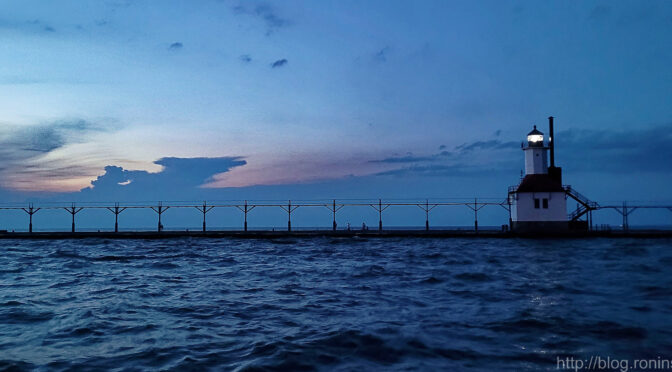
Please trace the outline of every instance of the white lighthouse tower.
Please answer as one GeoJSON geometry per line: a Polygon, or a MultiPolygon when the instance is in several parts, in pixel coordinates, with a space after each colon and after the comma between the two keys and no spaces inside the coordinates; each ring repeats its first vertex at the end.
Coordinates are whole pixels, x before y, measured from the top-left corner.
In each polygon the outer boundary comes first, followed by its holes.
{"type": "MultiPolygon", "coordinates": [[[[511,227],[514,231],[525,232],[556,231],[566,231],[569,227],[566,205],[566,192],[561,183],[560,170],[552,164],[550,174],[547,159],[547,153],[550,147],[545,145],[544,134],[534,126],[533,130],[527,134],[527,142],[522,147],[525,157],[525,176],[518,186],[511,188],[509,192],[509,201],[511,205],[511,227]]],[[[552,146],[553,138],[549,138],[552,162],[554,157],[552,146]]]]}

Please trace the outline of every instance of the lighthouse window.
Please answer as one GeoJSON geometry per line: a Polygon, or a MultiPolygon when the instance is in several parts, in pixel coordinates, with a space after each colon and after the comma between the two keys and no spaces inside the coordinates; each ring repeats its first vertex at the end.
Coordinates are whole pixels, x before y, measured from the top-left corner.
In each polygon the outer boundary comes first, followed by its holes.
{"type": "Polygon", "coordinates": [[[543,207],[544,209],[548,209],[548,199],[544,198],[542,201],[543,203],[543,207]]]}
{"type": "Polygon", "coordinates": [[[540,199],[536,198],[534,200],[534,207],[535,209],[539,209],[540,207],[540,199]]]}

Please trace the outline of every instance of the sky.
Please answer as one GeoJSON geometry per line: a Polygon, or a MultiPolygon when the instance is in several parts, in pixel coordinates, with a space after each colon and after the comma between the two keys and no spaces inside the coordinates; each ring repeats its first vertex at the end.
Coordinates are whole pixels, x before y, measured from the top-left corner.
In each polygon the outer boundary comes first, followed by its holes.
{"type": "MultiPolygon", "coordinates": [[[[564,170],[564,182],[602,203],[672,201],[672,20],[672,1],[240,1],[212,0],[188,1],[45,1],[0,1],[0,194],[5,205],[39,202],[301,199],[371,199],[480,198],[505,199],[507,187],[519,182],[523,159],[520,143],[535,124],[546,133],[548,115],[556,117],[556,160],[564,170]]],[[[642,223],[672,224],[672,213],[639,212],[642,223]]],[[[445,212],[440,223],[469,225],[469,211],[445,212]]],[[[0,224],[19,228],[26,216],[0,211],[0,224]]],[[[413,224],[418,216],[398,212],[397,224],[413,224]]],[[[259,218],[261,225],[283,225],[282,216],[259,218]]],[[[507,215],[493,211],[489,224],[506,223],[507,215]]],[[[619,223],[619,215],[602,211],[605,223],[619,223]]],[[[352,211],[353,224],[365,218],[352,211]]],[[[305,212],[307,224],[314,217],[305,212]]]]}

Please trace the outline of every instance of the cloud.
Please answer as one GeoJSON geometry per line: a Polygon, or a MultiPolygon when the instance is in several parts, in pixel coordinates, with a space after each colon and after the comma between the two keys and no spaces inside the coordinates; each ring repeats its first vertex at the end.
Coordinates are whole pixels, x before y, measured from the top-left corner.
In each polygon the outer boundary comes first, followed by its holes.
{"type": "Polygon", "coordinates": [[[286,19],[282,18],[276,14],[274,10],[269,6],[265,4],[261,4],[254,9],[254,13],[265,21],[269,29],[275,30],[284,27],[290,23],[286,19]]]}
{"type": "Polygon", "coordinates": [[[599,130],[575,129],[558,132],[555,137],[556,143],[556,163],[568,169],[615,173],[650,172],[667,172],[672,171],[672,123],[644,128],[639,128],[628,130],[599,130]]]}
{"type": "Polygon", "coordinates": [[[56,32],[56,29],[50,25],[43,21],[38,19],[37,19],[30,21],[26,22],[29,26],[31,28],[37,31],[40,31],[50,33],[56,32]]]}
{"type": "MultiPolygon", "coordinates": [[[[70,164],[62,169],[63,163],[56,164],[44,159],[47,155],[68,145],[82,142],[89,134],[106,130],[103,126],[81,119],[72,120],[58,120],[37,125],[27,126],[4,125],[0,130],[0,185],[6,187],[25,188],[34,184],[37,178],[53,178],[63,176],[65,172],[70,176],[81,175],[82,171],[76,164],[70,164]]],[[[87,159],[77,159],[83,161],[87,159]]]]}
{"type": "Polygon", "coordinates": [[[476,141],[459,145],[450,150],[444,144],[439,147],[440,152],[422,156],[417,156],[410,154],[385,158],[378,160],[371,160],[370,163],[388,164],[399,164],[404,166],[394,169],[388,169],[375,174],[381,176],[406,176],[410,175],[421,176],[454,176],[482,174],[516,167],[514,155],[516,150],[519,150],[519,143],[512,141],[505,142],[498,139],[476,141]]]}
{"type": "Polygon", "coordinates": [[[500,149],[515,148],[519,143],[514,141],[504,142],[497,139],[492,140],[482,141],[477,141],[470,143],[466,143],[458,146],[455,148],[461,152],[467,152],[477,150],[500,149]]]}
{"type": "Polygon", "coordinates": [[[369,163],[414,163],[418,162],[431,161],[435,160],[435,158],[431,156],[418,156],[406,155],[408,156],[396,157],[390,157],[382,159],[376,160],[370,160],[369,163]]]}
{"type": "Polygon", "coordinates": [[[26,33],[36,34],[43,33],[55,33],[56,31],[55,27],[42,20],[38,19],[27,21],[12,21],[0,20],[0,29],[6,29],[26,33]]]}
{"type": "Polygon", "coordinates": [[[45,124],[30,126],[15,126],[7,125],[0,129],[0,153],[3,159],[14,158],[20,159],[32,157],[47,153],[64,146],[68,143],[80,141],[82,134],[91,132],[104,130],[103,127],[81,119],[74,120],[60,120],[45,124]]]}
{"type": "Polygon", "coordinates": [[[281,60],[277,60],[271,64],[271,68],[278,68],[283,66],[287,64],[288,62],[288,60],[286,59],[279,59],[281,60]]]}
{"type": "Polygon", "coordinates": [[[252,16],[263,21],[266,27],[266,36],[270,35],[283,28],[288,26],[292,23],[285,18],[278,15],[274,8],[265,3],[243,2],[233,8],[234,12],[237,14],[252,16]]]}
{"type": "Polygon", "coordinates": [[[386,62],[388,58],[389,52],[390,54],[391,49],[389,46],[385,46],[385,47],[376,52],[373,56],[374,61],[379,62],[386,62]]]}
{"type": "Polygon", "coordinates": [[[252,61],[252,57],[248,54],[244,54],[244,55],[239,56],[239,60],[243,62],[244,63],[250,63],[252,61]]]}
{"type": "Polygon", "coordinates": [[[513,141],[505,142],[494,139],[496,140],[477,141],[456,146],[453,151],[446,150],[446,146],[442,144],[439,148],[440,152],[424,156],[416,156],[410,153],[409,153],[404,156],[396,156],[375,160],[370,160],[371,163],[409,163],[432,162],[441,161],[450,158],[456,159],[464,156],[476,150],[486,153],[491,150],[495,151],[500,150],[509,150],[518,148],[518,143],[513,141]]]}
{"type": "Polygon", "coordinates": [[[182,200],[195,197],[199,192],[200,187],[212,181],[215,175],[228,172],[233,168],[245,165],[246,161],[241,157],[191,158],[166,157],[158,160],[153,163],[163,166],[162,172],[152,173],[142,170],[128,170],[117,166],[111,165],[104,167],[105,173],[91,182],[91,186],[81,190],[84,196],[94,198],[113,198],[117,200],[182,200]]]}
{"type": "MultiPolygon", "coordinates": [[[[671,124],[628,130],[609,130],[575,129],[567,130],[556,133],[556,164],[563,167],[566,172],[586,172],[618,174],[630,174],[642,172],[672,172],[672,122],[671,124]]],[[[496,172],[508,172],[512,174],[522,167],[523,158],[519,142],[492,139],[461,144],[450,151],[444,150],[438,153],[422,156],[399,156],[369,161],[375,163],[404,165],[399,168],[381,171],[376,175],[395,176],[453,176],[482,174],[496,172]]]]}
{"type": "Polygon", "coordinates": [[[183,44],[180,42],[173,42],[169,47],[170,50],[179,50],[183,48],[183,44]]]}
{"type": "MultiPolygon", "coordinates": [[[[428,176],[433,177],[456,176],[481,175],[484,173],[482,169],[471,166],[467,164],[455,164],[451,165],[439,164],[433,164],[431,165],[414,165],[407,167],[380,172],[374,175],[379,176],[412,176],[417,177],[428,176]]],[[[487,172],[492,173],[492,169],[487,172]]]]}

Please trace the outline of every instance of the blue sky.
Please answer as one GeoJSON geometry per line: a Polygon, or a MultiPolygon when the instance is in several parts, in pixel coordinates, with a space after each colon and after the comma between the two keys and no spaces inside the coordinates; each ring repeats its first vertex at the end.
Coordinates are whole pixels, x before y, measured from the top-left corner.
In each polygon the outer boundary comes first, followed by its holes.
{"type": "Polygon", "coordinates": [[[300,198],[442,198],[505,197],[507,186],[517,182],[524,161],[518,144],[535,123],[545,132],[547,116],[557,117],[557,161],[565,170],[565,181],[596,200],[671,200],[672,142],[672,4],[668,1],[418,1],[98,1],[0,1],[3,11],[0,18],[0,193],[7,203],[34,200],[132,200],[300,198]]]}

